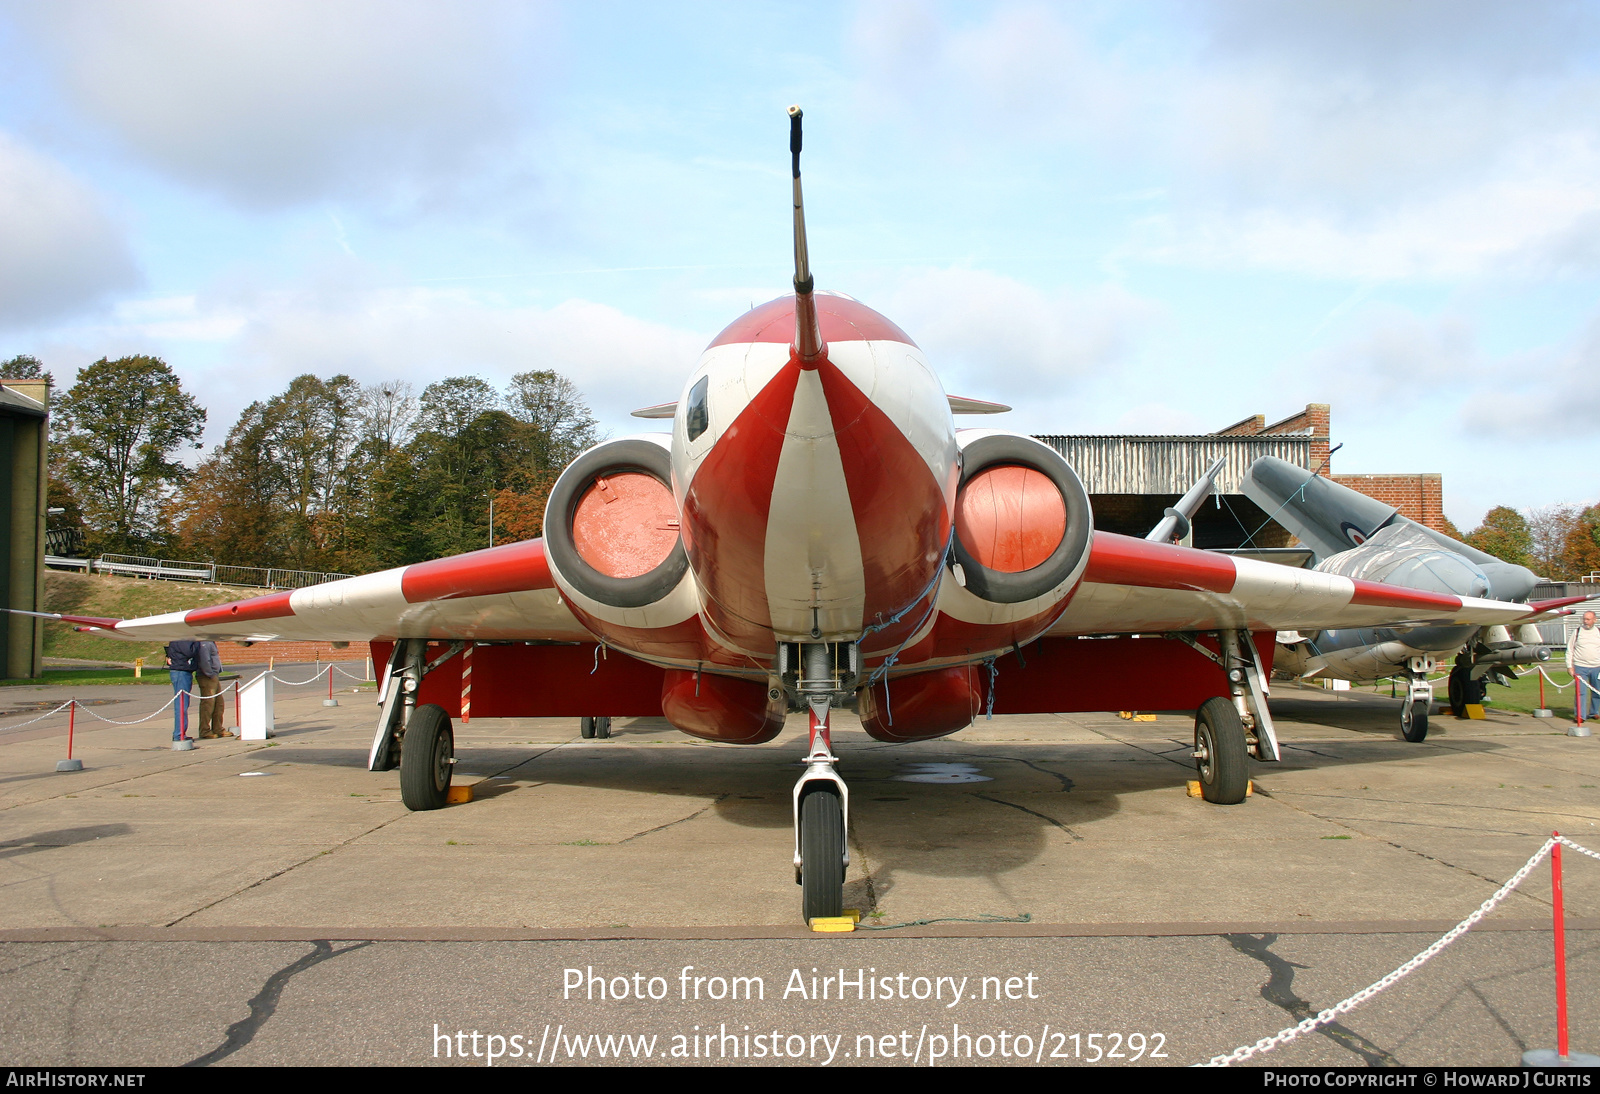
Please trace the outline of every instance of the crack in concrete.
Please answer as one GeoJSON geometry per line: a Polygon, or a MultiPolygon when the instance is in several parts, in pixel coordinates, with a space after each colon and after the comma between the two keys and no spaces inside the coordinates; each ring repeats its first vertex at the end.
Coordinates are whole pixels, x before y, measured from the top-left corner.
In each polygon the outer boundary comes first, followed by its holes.
{"type": "Polygon", "coordinates": [[[1081,842],[1084,838],[1065,824],[1044,814],[1015,803],[981,794],[972,794],[971,796],[996,804],[1007,806],[1035,817],[1042,820],[1064,832],[1075,842],[1081,842]]]}
{"type": "Polygon", "coordinates": [[[269,976],[258,993],[248,1001],[249,1015],[228,1027],[223,1041],[217,1048],[181,1066],[190,1067],[209,1066],[238,1051],[250,1043],[262,1027],[273,1015],[286,985],[294,976],[326,960],[346,954],[373,944],[369,941],[359,942],[335,951],[329,941],[315,941],[311,952],[269,976]]]}
{"type": "MultiPolygon", "coordinates": [[[[1309,817],[1347,830],[1360,836],[1453,870],[1459,870],[1490,885],[1497,891],[1504,883],[1467,867],[1459,865],[1363,830],[1353,823],[1316,813],[1284,797],[1268,794],[1274,800],[1309,817]]],[[[1534,894],[1519,891],[1515,894],[1548,906],[1550,902],[1534,894]]],[[[1261,788],[1257,787],[1257,793],[1265,793],[1261,788]]]]}
{"type": "MultiPolygon", "coordinates": [[[[1268,979],[1259,990],[1263,999],[1287,1012],[1299,1023],[1319,1013],[1292,991],[1295,970],[1310,967],[1293,962],[1273,952],[1270,947],[1278,941],[1279,934],[1229,934],[1223,936],[1236,951],[1265,965],[1269,971],[1268,979]]],[[[1318,1028],[1316,1032],[1342,1047],[1359,1055],[1372,1067],[1393,1067],[1402,1066],[1390,1053],[1335,1021],[1318,1028]]]]}
{"type": "Polygon", "coordinates": [[[706,806],[686,816],[634,834],[616,842],[617,845],[635,840],[680,824],[696,819],[728,798],[732,796],[731,793],[723,793],[706,806]]]}
{"type": "Polygon", "coordinates": [[[1056,779],[1062,784],[1060,788],[1062,792],[1070,792],[1075,786],[1074,780],[1067,776],[1044,768],[1028,760],[1018,757],[1000,755],[997,758],[1019,763],[1041,773],[1056,779]]]}
{"type": "Polygon", "coordinates": [[[355,835],[282,868],[243,887],[196,908],[165,924],[169,928],[191,917],[284,875],[299,867],[326,855],[409,815],[407,811],[355,835]]]}

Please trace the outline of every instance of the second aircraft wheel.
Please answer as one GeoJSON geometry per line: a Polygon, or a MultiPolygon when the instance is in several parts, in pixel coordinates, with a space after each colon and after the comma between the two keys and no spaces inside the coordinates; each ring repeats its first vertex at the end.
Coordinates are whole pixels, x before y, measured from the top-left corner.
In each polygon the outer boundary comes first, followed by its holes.
{"type": "Polygon", "coordinates": [[[412,715],[402,740],[400,767],[400,780],[403,804],[413,811],[438,809],[446,804],[452,775],[453,735],[450,718],[441,706],[429,704],[417,708],[412,715]]]}
{"type": "Polygon", "coordinates": [[[1245,799],[1248,788],[1248,750],[1243,724],[1237,711],[1228,698],[1214,697],[1203,703],[1197,712],[1195,734],[1195,755],[1203,799],[1218,804],[1238,804],[1245,799]]]}
{"type": "Polygon", "coordinates": [[[604,717],[581,717],[580,722],[580,736],[585,739],[607,739],[611,737],[611,719],[608,715],[604,717]]]}
{"type": "Polygon", "coordinates": [[[1402,708],[1401,717],[1401,727],[1404,738],[1411,742],[1420,742],[1425,739],[1428,731],[1428,722],[1431,703],[1425,700],[1418,699],[1413,701],[1409,699],[1402,708]]]}
{"type": "Polygon", "coordinates": [[[843,907],[845,835],[840,797],[832,785],[825,783],[805,794],[801,801],[800,816],[800,844],[803,917],[807,923],[816,918],[841,916],[843,907]]]}

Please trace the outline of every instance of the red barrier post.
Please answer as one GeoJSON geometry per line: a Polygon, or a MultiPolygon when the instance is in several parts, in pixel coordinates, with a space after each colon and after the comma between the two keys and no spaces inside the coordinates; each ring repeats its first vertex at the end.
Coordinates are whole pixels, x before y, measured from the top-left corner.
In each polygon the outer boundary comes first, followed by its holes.
{"type": "Polygon", "coordinates": [[[236,679],[233,684],[233,688],[235,695],[235,727],[237,731],[241,728],[240,695],[239,684],[236,679]]]}
{"type": "Polygon", "coordinates": [[[1556,987],[1557,1045],[1558,1055],[1565,1061],[1569,1052],[1567,1002],[1567,984],[1564,927],[1563,889],[1559,832],[1554,832],[1557,841],[1552,848],[1552,894],[1554,929],[1554,954],[1556,987]]]}
{"type": "Polygon", "coordinates": [[[333,700],[333,665],[330,661],[328,668],[328,699],[333,700]]]}
{"type": "Polygon", "coordinates": [[[67,759],[71,760],[72,758],[75,723],[75,707],[76,703],[75,698],[69,700],[69,727],[67,753],[67,759]]]}

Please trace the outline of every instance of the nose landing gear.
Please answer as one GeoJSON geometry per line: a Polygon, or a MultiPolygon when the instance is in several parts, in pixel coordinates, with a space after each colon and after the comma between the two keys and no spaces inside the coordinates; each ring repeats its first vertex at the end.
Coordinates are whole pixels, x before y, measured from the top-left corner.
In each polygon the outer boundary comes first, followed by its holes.
{"type": "MultiPolygon", "coordinates": [[[[848,863],[848,789],[835,769],[837,758],[831,751],[831,711],[835,698],[853,687],[858,670],[856,647],[839,644],[810,643],[784,650],[799,653],[797,671],[791,679],[808,710],[809,718],[805,771],[794,786],[793,797],[795,880],[802,888],[802,914],[807,924],[816,919],[843,915],[843,884],[848,863]]],[[[780,656],[780,661],[786,669],[791,657],[780,656]]]]}
{"type": "Polygon", "coordinates": [[[843,882],[849,859],[846,836],[848,791],[832,766],[836,759],[831,752],[828,708],[824,704],[820,720],[816,708],[811,709],[807,769],[794,788],[796,841],[794,861],[797,882],[802,886],[802,911],[804,920],[843,915],[843,882]]]}

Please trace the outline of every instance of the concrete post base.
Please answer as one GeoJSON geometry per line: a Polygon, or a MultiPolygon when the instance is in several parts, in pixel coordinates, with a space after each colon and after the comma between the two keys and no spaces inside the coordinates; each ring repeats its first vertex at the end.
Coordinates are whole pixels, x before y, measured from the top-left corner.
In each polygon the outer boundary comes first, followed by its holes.
{"type": "Polygon", "coordinates": [[[1588,737],[1592,735],[1589,723],[1581,725],[1574,724],[1568,728],[1567,735],[1574,737],[1588,737]]]}
{"type": "Polygon", "coordinates": [[[1524,1052],[1521,1059],[1522,1067],[1600,1067],[1600,1056],[1572,1051],[1565,1057],[1560,1056],[1555,1049],[1537,1049],[1524,1052]]]}
{"type": "Polygon", "coordinates": [[[172,751],[189,751],[194,749],[195,745],[192,739],[173,740],[172,747],[172,751]]]}
{"type": "Polygon", "coordinates": [[[83,764],[81,759],[72,758],[74,759],[64,759],[57,762],[55,770],[58,772],[74,772],[83,770],[83,764]]]}
{"type": "Polygon", "coordinates": [[[1532,711],[1532,716],[1536,718],[1549,718],[1553,717],[1553,710],[1546,708],[1540,708],[1532,711]]]}

